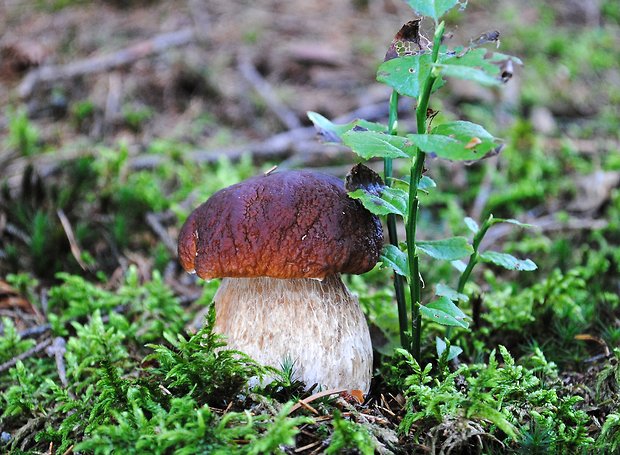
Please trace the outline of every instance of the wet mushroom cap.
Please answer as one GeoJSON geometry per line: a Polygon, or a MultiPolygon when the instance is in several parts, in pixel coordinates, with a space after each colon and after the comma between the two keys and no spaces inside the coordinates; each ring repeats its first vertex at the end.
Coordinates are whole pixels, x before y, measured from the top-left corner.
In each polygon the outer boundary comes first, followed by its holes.
{"type": "Polygon", "coordinates": [[[194,271],[203,279],[222,277],[322,278],[335,273],[359,274],[370,270],[378,261],[383,241],[382,229],[379,219],[364,208],[360,202],[349,197],[342,182],[336,177],[311,171],[284,171],[252,178],[217,192],[189,216],[179,235],[178,251],[181,264],[186,271],[194,271]]]}

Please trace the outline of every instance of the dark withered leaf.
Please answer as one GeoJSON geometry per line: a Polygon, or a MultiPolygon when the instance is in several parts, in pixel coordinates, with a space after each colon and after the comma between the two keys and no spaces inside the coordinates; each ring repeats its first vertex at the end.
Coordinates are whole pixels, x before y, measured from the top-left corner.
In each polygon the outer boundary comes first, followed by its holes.
{"type": "Polygon", "coordinates": [[[500,31],[493,31],[487,32],[480,35],[476,38],[470,40],[470,48],[474,48],[488,43],[495,42],[499,41],[500,35],[500,31]]]}
{"type": "Polygon", "coordinates": [[[420,33],[420,26],[421,18],[417,18],[404,24],[394,37],[385,55],[384,62],[398,57],[413,55],[428,49],[430,45],[430,41],[420,33]]]}
{"type": "Polygon", "coordinates": [[[505,60],[500,63],[500,75],[502,82],[506,83],[507,82],[512,78],[514,71],[514,65],[513,60],[509,58],[505,60]]]}
{"type": "Polygon", "coordinates": [[[350,192],[360,189],[372,194],[379,196],[385,185],[381,177],[374,171],[368,167],[360,163],[352,168],[346,176],[345,185],[346,190],[350,192]]]}

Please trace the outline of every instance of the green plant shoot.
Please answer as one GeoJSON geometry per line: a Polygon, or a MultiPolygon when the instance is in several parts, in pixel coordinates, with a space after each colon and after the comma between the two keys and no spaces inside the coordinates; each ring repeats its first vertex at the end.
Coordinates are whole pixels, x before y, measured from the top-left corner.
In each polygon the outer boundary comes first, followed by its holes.
{"type": "MultiPolygon", "coordinates": [[[[377,80],[394,89],[390,98],[388,126],[358,120],[339,126],[311,111],[309,117],[327,140],[341,141],[364,160],[383,159],[385,184],[379,188],[358,188],[348,195],[359,200],[372,213],[385,217],[390,241],[383,249],[382,264],[393,269],[402,345],[419,361],[423,317],[448,327],[448,336],[452,327],[467,329],[469,318],[457,305],[467,300],[465,285],[477,263],[486,262],[512,270],[533,271],[537,266],[529,259],[521,260],[505,253],[479,250],[482,239],[492,225],[503,222],[529,227],[515,220],[496,219],[491,216],[480,227],[472,218],[465,218],[465,225],[475,234],[471,243],[465,236],[434,240],[420,240],[416,232],[420,206],[419,191],[428,191],[436,186],[434,181],[424,174],[426,156],[455,161],[477,161],[500,152],[501,142],[482,126],[468,121],[460,120],[432,125],[435,112],[429,109],[431,96],[444,85],[446,78],[469,80],[487,86],[500,86],[511,78],[510,63],[522,64],[518,58],[491,51],[479,46],[498,40],[499,34],[494,32],[483,35],[469,44],[451,49],[444,45],[445,23],[440,18],[460,3],[456,0],[407,0],[408,5],[421,17],[405,24],[396,35],[377,73],[377,80]],[[421,255],[452,262],[461,273],[456,290],[441,282],[436,285],[436,297],[424,305],[422,295],[424,285],[420,263],[421,255]],[[416,99],[416,133],[398,132],[398,100],[402,96],[416,99]],[[424,16],[434,21],[434,35],[431,41],[423,37],[418,29],[424,16]],[[409,175],[396,179],[393,174],[394,159],[409,161],[409,175]],[[399,242],[396,236],[396,223],[399,218],[405,224],[406,242],[399,242]],[[409,312],[403,290],[405,281],[408,286],[410,308],[409,312]],[[469,256],[468,264],[461,261],[469,256]]],[[[440,355],[450,343],[437,338],[437,349],[440,355]]],[[[458,355],[459,348],[451,345],[449,358],[458,355]]]]}

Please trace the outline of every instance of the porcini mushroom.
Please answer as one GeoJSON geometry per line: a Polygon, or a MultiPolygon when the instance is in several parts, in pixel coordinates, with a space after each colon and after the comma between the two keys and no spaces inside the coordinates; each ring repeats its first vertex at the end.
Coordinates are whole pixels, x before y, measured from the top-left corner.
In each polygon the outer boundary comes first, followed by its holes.
{"type": "Polygon", "coordinates": [[[181,230],[178,243],[179,258],[184,269],[204,279],[224,278],[214,298],[217,331],[226,335],[229,347],[246,353],[262,364],[279,367],[286,361],[294,362],[296,377],[310,386],[317,384],[323,387],[369,390],[372,365],[372,347],[367,323],[357,301],[341,280],[340,273],[360,274],[370,270],[378,260],[383,240],[380,221],[363,207],[359,201],[349,198],[342,182],[337,177],[310,171],[286,171],[255,177],[218,191],[190,215],[181,230]]]}

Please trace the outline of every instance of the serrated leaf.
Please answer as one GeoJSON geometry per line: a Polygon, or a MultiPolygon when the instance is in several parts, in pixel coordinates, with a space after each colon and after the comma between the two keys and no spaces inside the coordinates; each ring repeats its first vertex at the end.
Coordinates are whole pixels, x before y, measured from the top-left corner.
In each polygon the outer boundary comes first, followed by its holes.
{"type": "Polygon", "coordinates": [[[384,187],[380,195],[372,194],[361,189],[348,193],[351,198],[359,200],[367,210],[376,215],[386,215],[392,213],[405,217],[407,210],[408,193],[400,189],[396,188],[384,187]]]}
{"type": "Polygon", "coordinates": [[[453,301],[460,301],[467,302],[469,299],[467,295],[460,293],[446,285],[442,283],[438,283],[436,289],[435,294],[438,296],[448,297],[447,298],[453,301]]]}
{"type": "Polygon", "coordinates": [[[538,269],[535,263],[529,259],[519,259],[511,255],[510,254],[492,251],[486,251],[480,254],[480,259],[485,262],[494,264],[510,270],[527,271],[532,271],[538,269]]]}
{"type": "Polygon", "coordinates": [[[407,254],[395,246],[390,244],[384,246],[381,255],[381,260],[383,264],[390,267],[397,273],[408,278],[409,274],[409,269],[407,257],[407,254]]]}
{"type": "Polygon", "coordinates": [[[375,157],[390,158],[409,158],[413,156],[415,152],[415,148],[409,139],[405,137],[385,134],[374,131],[363,131],[351,130],[344,133],[342,137],[344,144],[351,148],[354,152],[364,159],[370,159],[375,157]]]}
{"type": "MultiPolygon", "coordinates": [[[[450,345],[449,353],[446,359],[447,361],[451,361],[463,352],[462,348],[455,346],[450,345]]],[[[436,337],[436,350],[439,358],[441,357],[447,346],[446,340],[436,337]]]]}
{"type": "Polygon", "coordinates": [[[432,69],[432,56],[426,52],[422,54],[411,55],[395,58],[382,63],[378,68],[376,77],[377,81],[387,84],[403,96],[408,96],[414,98],[418,97],[424,82],[429,76],[432,69]]]}
{"type": "Polygon", "coordinates": [[[452,160],[478,160],[484,158],[486,154],[495,148],[497,144],[495,138],[481,126],[471,122],[463,121],[456,121],[442,124],[434,128],[431,134],[411,134],[407,136],[414,144],[420,148],[423,152],[433,154],[439,157],[452,160]]]}
{"type": "Polygon", "coordinates": [[[474,234],[478,233],[479,229],[479,226],[477,222],[471,218],[467,217],[463,219],[466,225],[474,234]]]}
{"type": "Polygon", "coordinates": [[[436,22],[448,11],[454,7],[460,1],[456,0],[407,0],[407,3],[418,15],[431,17],[436,22]]]}
{"type": "Polygon", "coordinates": [[[351,130],[357,126],[370,131],[387,131],[387,127],[383,124],[371,122],[361,119],[356,120],[343,124],[335,124],[320,114],[308,110],[307,115],[314,125],[318,132],[324,142],[333,142],[337,143],[341,142],[341,138],[344,133],[351,130]]]}
{"type": "Polygon", "coordinates": [[[468,243],[466,238],[458,236],[450,238],[432,241],[420,241],[416,242],[416,248],[428,255],[436,259],[452,261],[471,255],[474,252],[472,246],[468,243]]]}
{"type": "Polygon", "coordinates": [[[469,324],[464,320],[468,318],[448,297],[442,297],[437,300],[430,302],[429,304],[420,306],[420,312],[429,319],[437,323],[448,326],[455,326],[464,328],[468,328],[469,324]]]}

